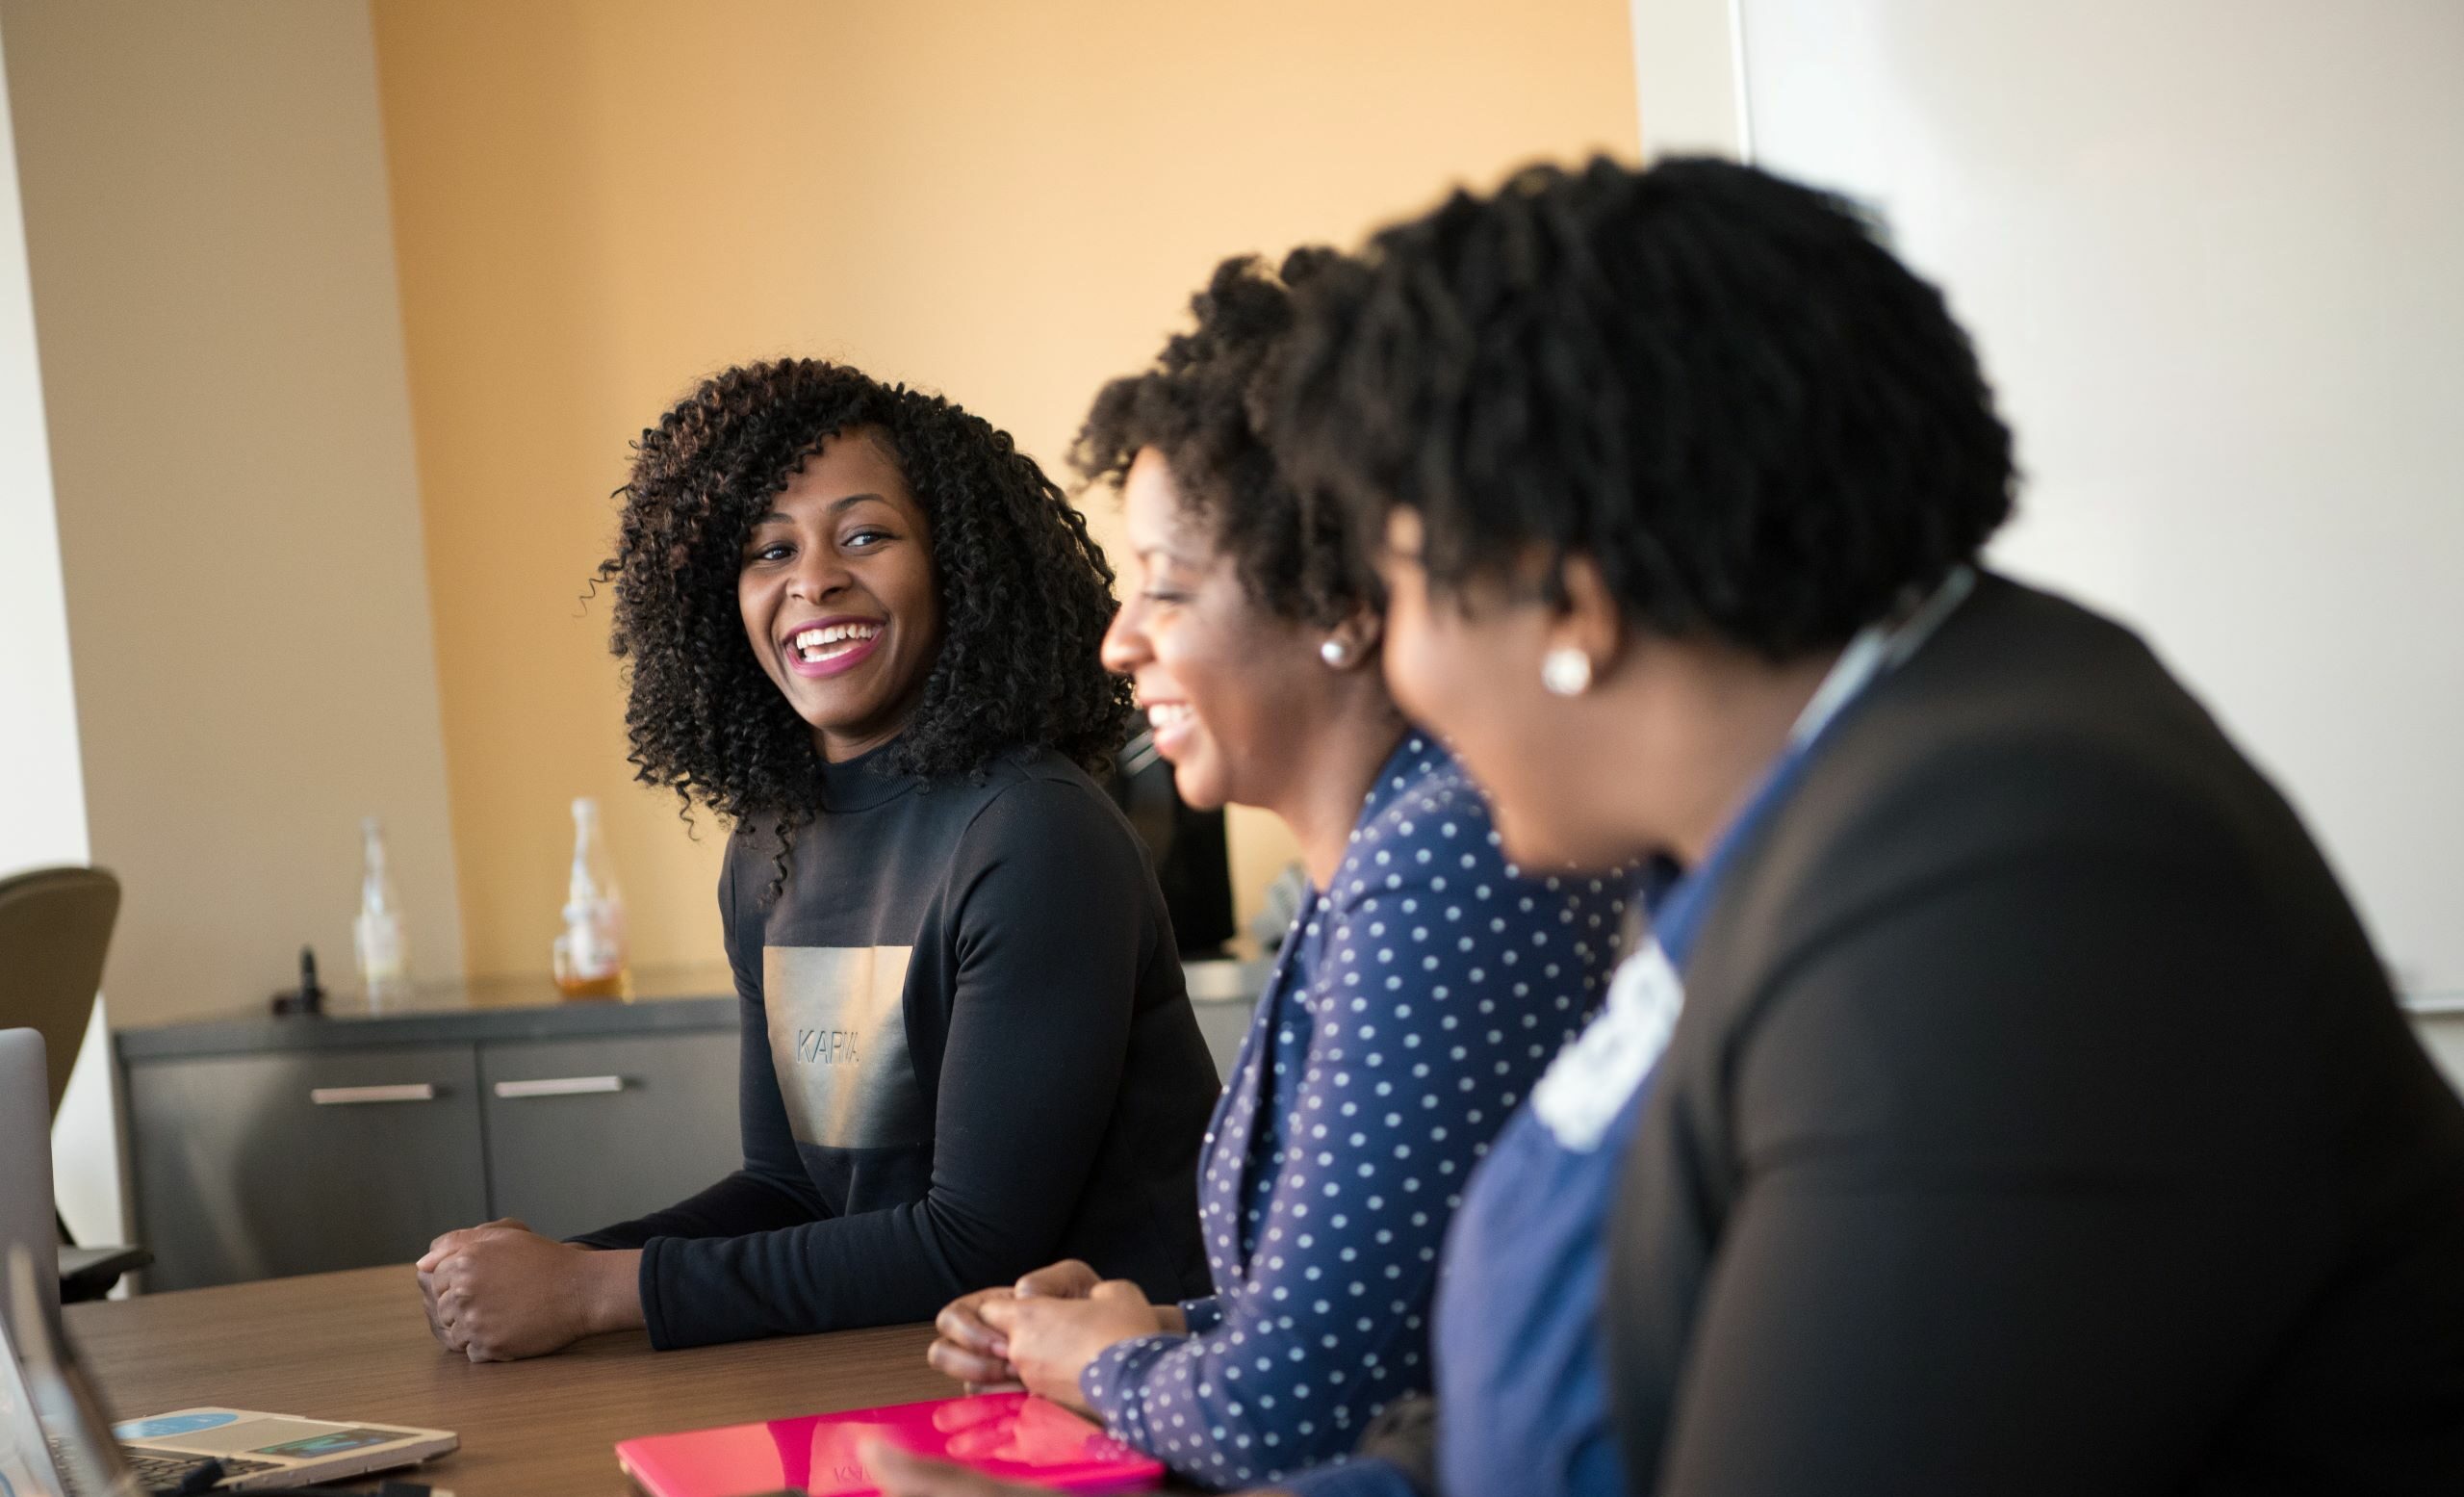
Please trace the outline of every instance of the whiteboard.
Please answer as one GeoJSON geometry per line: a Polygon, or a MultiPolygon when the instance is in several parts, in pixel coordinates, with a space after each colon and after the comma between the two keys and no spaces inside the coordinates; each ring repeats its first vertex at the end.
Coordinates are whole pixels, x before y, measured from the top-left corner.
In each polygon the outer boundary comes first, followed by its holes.
{"type": "Polygon", "coordinates": [[[1945,288],[1995,383],[2026,474],[2018,519],[1991,552],[1997,565],[2112,612],[2142,632],[2295,803],[2347,882],[2400,988],[2417,1003],[2464,998],[2464,3],[2451,0],[2074,0],[2059,7],[1954,0],[1734,0],[1745,135],[1758,165],[1863,197],[1884,210],[1900,252],[1945,288]]]}

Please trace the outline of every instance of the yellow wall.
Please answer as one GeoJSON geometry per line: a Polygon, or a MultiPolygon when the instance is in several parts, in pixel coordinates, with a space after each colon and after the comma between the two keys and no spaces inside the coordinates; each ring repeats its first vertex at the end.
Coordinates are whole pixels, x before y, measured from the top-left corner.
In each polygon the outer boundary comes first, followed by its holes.
{"type": "MultiPolygon", "coordinates": [[[[900,3],[374,0],[376,34],[465,933],[475,973],[543,969],[568,846],[567,799],[600,794],[632,910],[637,966],[715,959],[717,828],[688,842],[671,806],[629,783],[604,602],[582,602],[588,571],[604,550],[628,441],[702,373],[751,357],[809,352],[940,388],[1055,466],[1098,383],[1147,359],[1210,265],[1224,253],[1355,237],[1461,180],[1484,182],[1527,158],[1637,147],[1626,0],[1268,0],[1229,5],[904,0],[900,3]]],[[[1248,817],[1235,825],[1237,877],[1253,890],[1290,854],[1275,830],[1248,817]]],[[[1096,500],[1098,533],[1115,532],[1110,500],[1096,500]]]]}

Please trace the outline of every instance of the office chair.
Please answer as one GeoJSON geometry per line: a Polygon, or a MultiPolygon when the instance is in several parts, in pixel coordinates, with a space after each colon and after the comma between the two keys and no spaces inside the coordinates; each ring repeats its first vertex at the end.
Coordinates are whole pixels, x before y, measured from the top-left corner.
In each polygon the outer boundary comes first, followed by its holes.
{"type": "MultiPolygon", "coordinates": [[[[120,900],[119,883],[108,870],[64,866],[36,869],[0,879],[0,1027],[32,1027],[42,1035],[48,1058],[49,1108],[55,1122],[91,1017],[120,900]]],[[[78,1247],[62,1222],[61,1278],[64,1301],[101,1299],[123,1274],[151,1261],[150,1252],[134,1247],[78,1247]]]]}

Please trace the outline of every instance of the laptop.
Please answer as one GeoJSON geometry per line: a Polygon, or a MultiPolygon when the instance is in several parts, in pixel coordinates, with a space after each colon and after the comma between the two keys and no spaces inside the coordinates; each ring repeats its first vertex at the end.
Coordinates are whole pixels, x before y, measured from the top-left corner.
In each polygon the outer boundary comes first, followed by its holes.
{"type": "Polygon", "coordinates": [[[1166,1475],[1162,1462],[1119,1443],[1077,1414],[1039,1397],[1015,1392],[947,1399],[636,1438],[616,1445],[620,1467],[648,1497],[782,1497],[794,1492],[818,1497],[857,1497],[880,1490],[860,1456],[865,1445],[875,1439],[965,1465],[992,1478],[1071,1492],[1116,1492],[1150,1489],[1166,1475]]]}
{"type": "Polygon", "coordinates": [[[458,1448],[458,1437],[448,1432],[366,1423],[340,1423],[220,1407],[185,1408],[112,1428],[60,1325],[50,1168],[47,1082],[40,1038],[31,1030],[0,1031],[0,1234],[6,1282],[0,1303],[0,1497],[141,1497],[145,1494],[290,1488],[414,1464],[458,1448]],[[19,1117],[31,1101],[33,1119],[19,1117]]]}
{"type": "Polygon", "coordinates": [[[0,1317],[0,1430],[8,1443],[0,1452],[0,1497],[116,1497],[299,1487],[413,1464],[458,1448],[458,1437],[448,1432],[384,1425],[319,1421],[298,1416],[216,1407],[187,1408],[113,1427],[64,1335],[56,1334],[40,1309],[30,1255],[13,1249],[6,1267],[12,1316],[0,1317]]]}
{"type": "Polygon", "coordinates": [[[49,1082],[43,1038],[32,1028],[0,1029],[0,1260],[14,1246],[30,1254],[47,1314],[56,1322],[59,1307],[58,1247],[50,1149],[49,1082]]]}

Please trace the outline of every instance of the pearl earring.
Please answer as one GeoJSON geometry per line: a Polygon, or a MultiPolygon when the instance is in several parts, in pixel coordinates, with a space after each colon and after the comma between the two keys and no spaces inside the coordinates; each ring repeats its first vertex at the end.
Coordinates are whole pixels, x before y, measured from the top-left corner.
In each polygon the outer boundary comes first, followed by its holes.
{"type": "Polygon", "coordinates": [[[1331,669],[1343,669],[1351,662],[1351,651],[1343,641],[1330,637],[1322,642],[1319,652],[1323,662],[1331,669]]]}
{"type": "Polygon", "coordinates": [[[1553,694],[1566,697],[1578,696],[1588,689],[1592,680],[1593,664],[1587,654],[1574,646],[1561,646],[1550,650],[1544,658],[1542,668],[1543,685],[1553,694]]]}

